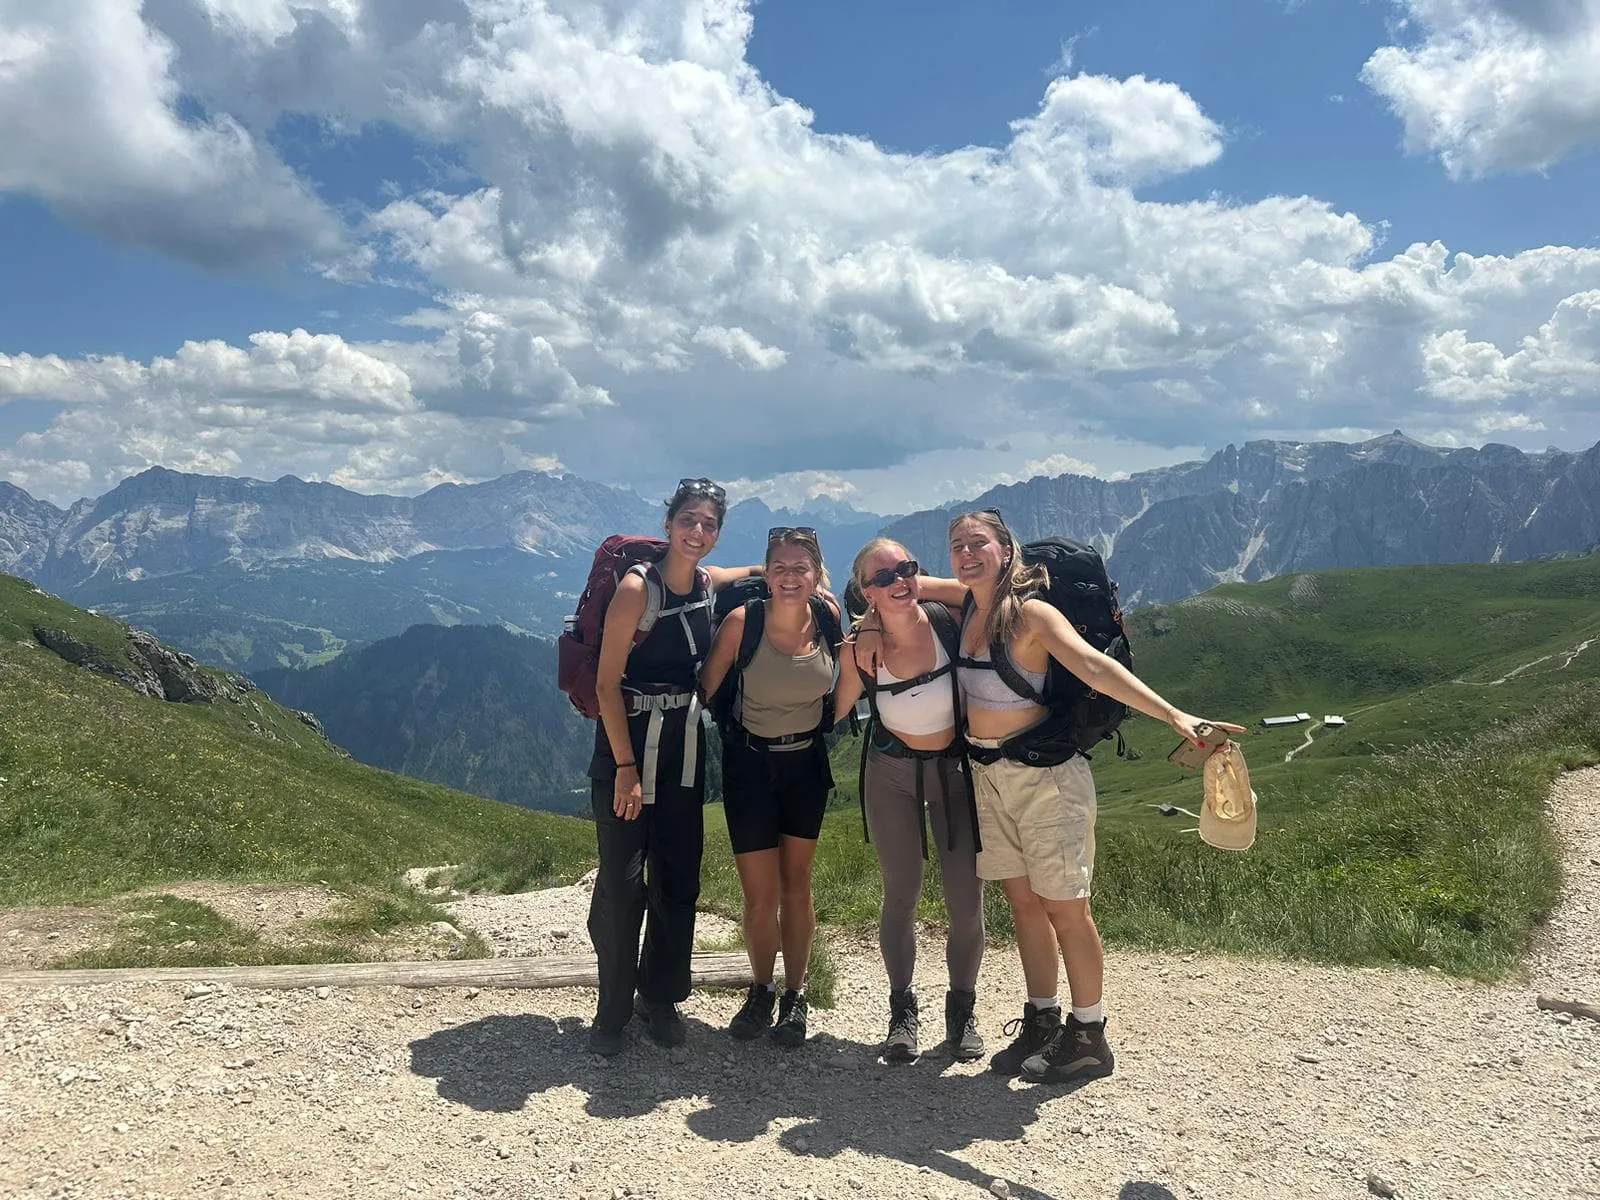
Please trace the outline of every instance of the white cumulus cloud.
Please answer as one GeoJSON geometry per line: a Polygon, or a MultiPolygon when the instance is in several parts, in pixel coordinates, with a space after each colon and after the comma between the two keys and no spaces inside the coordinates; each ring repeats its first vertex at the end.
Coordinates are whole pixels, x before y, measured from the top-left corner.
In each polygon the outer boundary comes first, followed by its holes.
{"type": "Polygon", "coordinates": [[[1387,101],[1404,125],[1406,144],[1414,150],[1436,154],[1453,177],[1475,177],[1499,171],[1540,170],[1584,147],[1600,142],[1600,0],[1398,0],[1408,19],[1401,28],[1415,36],[1406,44],[1381,47],[1366,62],[1362,79],[1387,101]]]}

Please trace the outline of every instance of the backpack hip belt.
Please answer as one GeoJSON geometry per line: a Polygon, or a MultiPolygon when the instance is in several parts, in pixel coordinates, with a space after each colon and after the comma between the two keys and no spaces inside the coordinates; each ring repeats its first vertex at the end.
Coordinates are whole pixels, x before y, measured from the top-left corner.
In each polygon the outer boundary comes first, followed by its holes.
{"type": "Polygon", "coordinates": [[[752,749],[764,752],[779,747],[798,749],[810,745],[819,735],[817,730],[767,737],[752,733],[737,724],[727,734],[728,740],[736,743],[742,743],[752,749]]]}
{"type": "Polygon", "coordinates": [[[1061,736],[1063,727],[1070,729],[1070,720],[1048,718],[1038,724],[1002,739],[967,737],[967,757],[974,763],[987,766],[1005,759],[1027,767],[1046,768],[1060,765],[1083,753],[1080,749],[1063,746],[1061,736]]]}
{"type": "Polygon", "coordinates": [[[643,804],[654,804],[660,747],[666,713],[686,709],[683,760],[679,783],[682,788],[693,788],[697,775],[701,703],[697,690],[644,692],[627,689],[625,698],[629,701],[629,717],[648,714],[640,772],[643,804]]]}

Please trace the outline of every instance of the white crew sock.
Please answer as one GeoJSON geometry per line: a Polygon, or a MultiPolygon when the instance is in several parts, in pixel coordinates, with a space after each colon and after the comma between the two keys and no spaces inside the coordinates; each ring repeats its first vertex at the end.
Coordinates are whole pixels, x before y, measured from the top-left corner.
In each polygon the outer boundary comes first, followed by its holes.
{"type": "Polygon", "coordinates": [[[1051,1008],[1059,1008],[1060,1004],[1059,995],[1048,997],[1038,997],[1028,996],[1028,1003],[1032,1004],[1035,1009],[1040,1011],[1051,1008]]]}
{"type": "Polygon", "coordinates": [[[1097,1024],[1103,1021],[1103,1001],[1087,1007],[1073,1005],[1071,1011],[1072,1017],[1082,1024],[1097,1024]]]}

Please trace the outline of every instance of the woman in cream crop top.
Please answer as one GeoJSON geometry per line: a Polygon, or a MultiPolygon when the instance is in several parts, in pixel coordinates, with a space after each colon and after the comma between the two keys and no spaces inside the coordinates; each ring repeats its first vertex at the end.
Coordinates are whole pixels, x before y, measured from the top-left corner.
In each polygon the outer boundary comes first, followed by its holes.
{"type": "MultiPolygon", "coordinates": [[[[992,711],[1009,711],[1037,707],[1036,700],[1014,692],[993,666],[967,666],[966,662],[991,664],[991,651],[987,649],[980,655],[972,655],[957,668],[959,683],[964,702],[968,708],[992,711]]],[[[1037,691],[1042,691],[1046,674],[1045,670],[1035,672],[1022,669],[1013,659],[1011,664],[1019,676],[1037,691]]]]}

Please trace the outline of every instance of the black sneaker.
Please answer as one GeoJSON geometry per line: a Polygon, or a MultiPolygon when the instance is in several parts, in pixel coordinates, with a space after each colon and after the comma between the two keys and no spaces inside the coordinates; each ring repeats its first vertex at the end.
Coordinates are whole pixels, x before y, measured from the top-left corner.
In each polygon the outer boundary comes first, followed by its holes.
{"type": "Polygon", "coordinates": [[[686,1026],[675,1005],[671,1003],[655,1003],[638,994],[635,1000],[635,1013],[646,1020],[649,1037],[659,1045],[669,1048],[683,1045],[687,1038],[686,1026]]]}
{"type": "Polygon", "coordinates": [[[808,1003],[805,995],[793,989],[786,989],[778,1002],[778,1019],[771,1032],[772,1039],[786,1048],[795,1048],[801,1046],[806,1038],[808,1003]]]}
{"type": "Polygon", "coordinates": [[[749,987],[745,1002],[729,1024],[728,1030],[732,1037],[741,1041],[754,1039],[767,1031],[772,1025],[777,994],[775,989],[761,984],[754,984],[749,987]]]}
{"type": "Polygon", "coordinates": [[[945,1008],[946,1048],[956,1061],[973,1061],[983,1056],[985,1043],[976,1026],[975,1009],[975,992],[968,990],[948,990],[946,996],[945,1008]]]}
{"type": "Polygon", "coordinates": [[[626,1040],[623,1031],[610,1029],[595,1024],[589,1030],[587,1042],[589,1052],[608,1058],[614,1057],[624,1049],[626,1040]]]}
{"type": "Polygon", "coordinates": [[[882,1052],[882,1059],[889,1063],[913,1063],[919,1058],[919,1007],[915,993],[908,988],[902,991],[890,991],[890,1018],[887,1037],[882,1052]]]}
{"type": "Polygon", "coordinates": [[[1056,1083],[1107,1077],[1114,1071],[1114,1056],[1105,1037],[1105,1021],[1086,1023],[1069,1014],[1058,1038],[1044,1052],[1033,1055],[1024,1062],[1022,1069],[1023,1077],[1033,1082],[1056,1083]]]}
{"type": "Polygon", "coordinates": [[[989,1069],[999,1074],[1015,1076],[1021,1073],[1025,1061],[1047,1048],[1058,1035],[1061,1028],[1061,1011],[1058,1005],[1039,1010],[1030,1002],[1026,1002],[1023,1016],[1007,1022],[1002,1032],[1015,1038],[1006,1048],[996,1053],[990,1060],[989,1069]]]}

